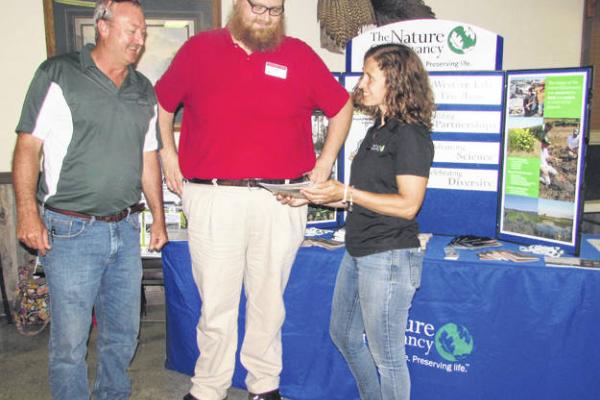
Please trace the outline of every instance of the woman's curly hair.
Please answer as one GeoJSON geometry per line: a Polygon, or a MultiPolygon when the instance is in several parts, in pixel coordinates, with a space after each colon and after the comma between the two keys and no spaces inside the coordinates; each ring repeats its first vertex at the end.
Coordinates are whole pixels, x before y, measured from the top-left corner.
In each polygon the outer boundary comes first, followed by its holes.
{"type": "MultiPolygon", "coordinates": [[[[433,94],[429,84],[428,74],[416,53],[410,47],[400,44],[383,44],[369,48],[364,57],[365,63],[370,57],[376,62],[379,68],[384,74],[386,81],[386,88],[385,105],[386,113],[383,117],[393,117],[408,124],[421,124],[431,131],[433,113],[435,108],[433,94]]],[[[354,89],[352,98],[356,108],[375,118],[382,117],[381,111],[377,106],[363,106],[363,92],[357,85],[354,89]]]]}

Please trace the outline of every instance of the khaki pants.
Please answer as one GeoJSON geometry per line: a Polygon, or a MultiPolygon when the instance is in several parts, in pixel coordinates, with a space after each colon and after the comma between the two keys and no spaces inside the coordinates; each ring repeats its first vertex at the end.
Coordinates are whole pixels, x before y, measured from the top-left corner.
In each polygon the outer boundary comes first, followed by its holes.
{"type": "Polygon", "coordinates": [[[197,330],[197,342],[200,353],[192,380],[191,394],[202,400],[220,400],[225,397],[233,376],[238,336],[237,329],[238,311],[242,282],[247,296],[245,335],[241,350],[241,361],[248,372],[246,383],[249,392],[261,393],[279,388],[279,377],[282,367],[281,329],[285,316],[283,295],[297,251],[303,239],[306,222],[307,206],[294,208],[279,203],[271,193],[264,189],[195,184],[189,183],[184,188],[183,207],[188,220],[188,231],[193,274],[202,301],[201,314],[197,330]]]}

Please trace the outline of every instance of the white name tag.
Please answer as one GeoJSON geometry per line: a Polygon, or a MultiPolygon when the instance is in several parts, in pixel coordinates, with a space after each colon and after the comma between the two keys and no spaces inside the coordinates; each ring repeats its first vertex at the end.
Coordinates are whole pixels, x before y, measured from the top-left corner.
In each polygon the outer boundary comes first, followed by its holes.
{"type": "Polygon", "coordinates": [[[287,75],[287,67],[285,66],[270,62],[266,62],[265,69],[265,74],[271,76],[276,77],[282,79],[286,79],[287,75]]]}

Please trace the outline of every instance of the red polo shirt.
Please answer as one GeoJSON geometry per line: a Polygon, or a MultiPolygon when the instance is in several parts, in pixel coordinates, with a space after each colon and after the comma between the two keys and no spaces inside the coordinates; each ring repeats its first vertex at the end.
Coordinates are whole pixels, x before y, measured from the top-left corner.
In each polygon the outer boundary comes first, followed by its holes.
{"type": "Polygon", "coordinates": [[[255,52],[249,55],[233,42],[227,28],[197,34],[181,47],[168,69],[156,85],[158,101],[165,110],[173,113],[181,103],[184,108],[179,147],[180,167],[185,178],[211,178],[232,179],[255,178],[275,179],[294,178],[313,169],[315,161],[312,139],[311,116],[313,110],[320,109],[329,117],[336,115],[348,99],[348,94],[332,75],[322,61],[310,47],[300,40],[286,37],[277,49],[267,52],[255,52]]]}

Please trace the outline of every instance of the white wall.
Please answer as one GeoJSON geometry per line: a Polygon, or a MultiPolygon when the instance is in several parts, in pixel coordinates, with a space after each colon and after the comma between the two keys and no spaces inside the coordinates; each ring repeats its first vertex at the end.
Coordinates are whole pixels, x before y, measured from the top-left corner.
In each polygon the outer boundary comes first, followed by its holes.
{"type": "MultiPolygon", "coordinates": [[[[578,66],[580,61],[581,35],[584,0],[425,0],[439,18],[471,23],[504,36],[504,69],[512,69],[578,66]]],[[[0,25],[0,37],[4,42],[2,46],[3,61],[0,65],[0,85],[3,94],[0,98],[0,172],[9,171],[12,151],[15,139],[14,129],[18,120],[22,102],[30,80],[36,67],[46,56],[42,0],[1,0],[4,8],[0,25]]],[[[321,56],[332,71],[343,71],[345,67],[344,55],[336,54],[320,48],[319,39],[319,26],[316,17],[317,0],[286,0],[286,9],[288,34],[298,37],[310,44],[321,56]]],[[[232,0],[222,0],[222,16],[225,21],[231,9],[232,0]]]]}
{"type": "Polygon", "coordinates": [[[23,100],[30,81],[36,68],[46,58],[45,35],[42,0],[2,0],[3,10],[0,25],[0,37],[2,41],[2,61],[0,67],[0,173],[9,171],[16,134],[14,132],[20,113],[23,100]]]}
{"type": "Polygon", "coordinates": [[[424,0],[436,14],[437,18],[466,22],[497,33],[504,38],[504,56],[503,69],[517,69],[580,66],[580,60],[584,0],[424,0]]]}

